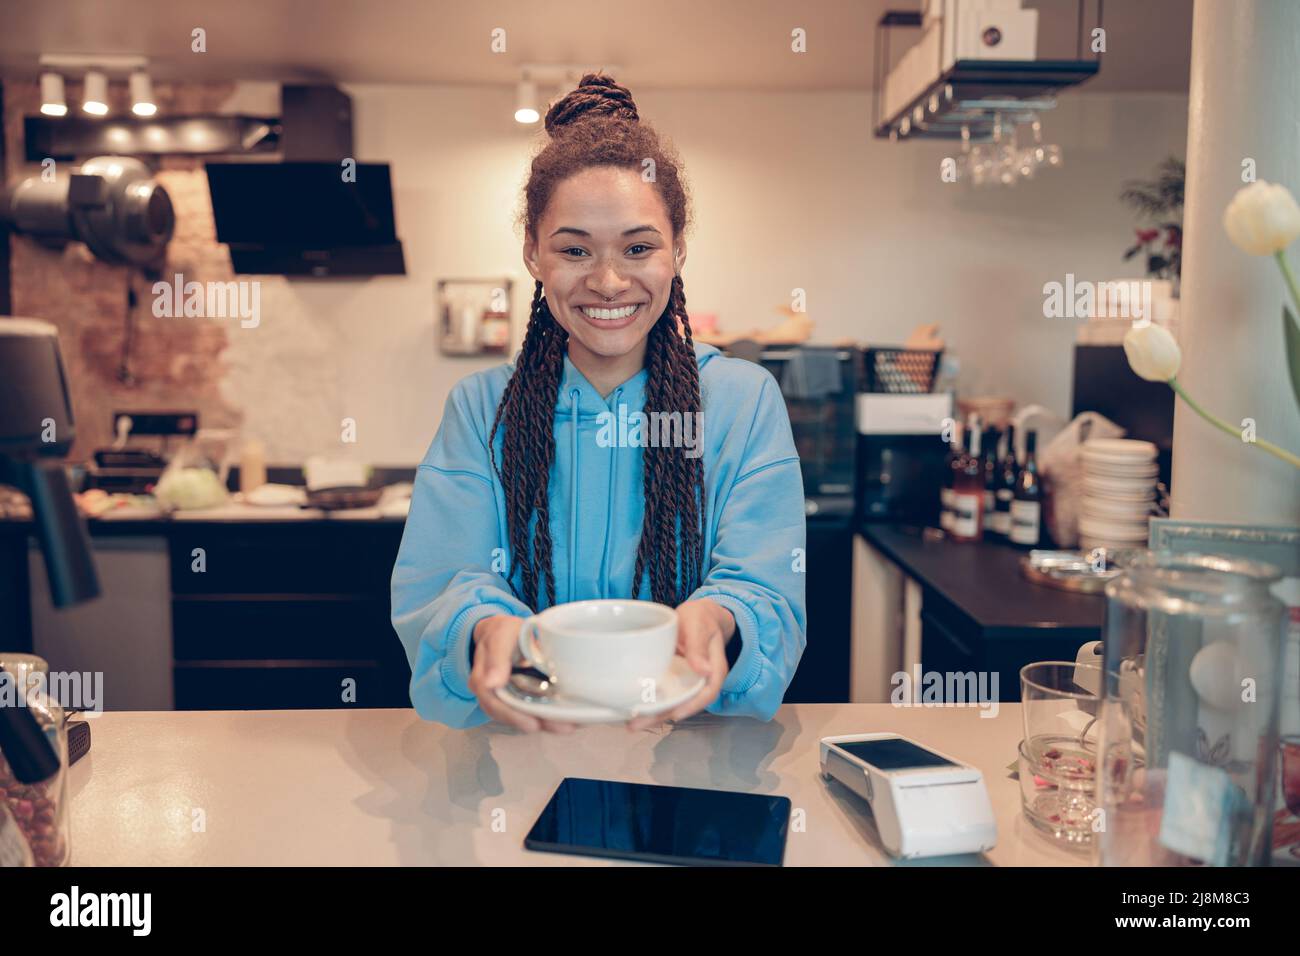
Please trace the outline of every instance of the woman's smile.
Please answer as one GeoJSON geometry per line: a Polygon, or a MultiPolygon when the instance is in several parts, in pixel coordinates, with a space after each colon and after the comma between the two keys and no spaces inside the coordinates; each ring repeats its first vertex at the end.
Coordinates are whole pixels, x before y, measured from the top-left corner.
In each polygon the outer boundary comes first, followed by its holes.
{"type": "Polygon", "coordinates": [[[593,306],[578,306],[577,310],[592,327],[605,331],[611,331],[624,328],[636,322],[643,312],[645,303],[630,303],[625,305],[593,306]]]}

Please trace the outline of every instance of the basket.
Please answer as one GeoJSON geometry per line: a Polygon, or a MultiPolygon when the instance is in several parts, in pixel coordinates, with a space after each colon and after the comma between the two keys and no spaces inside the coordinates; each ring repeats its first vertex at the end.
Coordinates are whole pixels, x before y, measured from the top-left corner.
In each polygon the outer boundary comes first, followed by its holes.
{"type": "Polygon", "coordinates": [[[863,350],[863,391],[875,393],[906,394],[929,393],[932,389],[942,354],[942,350],[925,350],[890,347],[869,347],[863,350]]]}

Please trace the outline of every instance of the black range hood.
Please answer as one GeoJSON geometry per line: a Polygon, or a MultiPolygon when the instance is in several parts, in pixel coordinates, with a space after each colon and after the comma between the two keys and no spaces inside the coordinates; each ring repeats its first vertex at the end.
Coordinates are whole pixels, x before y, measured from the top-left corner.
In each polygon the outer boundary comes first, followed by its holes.
{"type": "Polygon", "coordinates": [[[290,85],[283,86],[280,130],[283,162],[209,162],[206,166],[218,241],[229,245],[233,268],[237,273],[318,276],[405,275],[404,254],[396,233],[390,166],[383,163],[355,163],[350,96],[332,85],[290,85]]]}
{"type": "Polygon", "coordinates": [[[403,250],[396,234],[389,165],[358,163],[345,180],[342,162],[206,163],[218,241],[229,245],[233,268],[237,273],[324,276],[405,275],[403,250]]]}

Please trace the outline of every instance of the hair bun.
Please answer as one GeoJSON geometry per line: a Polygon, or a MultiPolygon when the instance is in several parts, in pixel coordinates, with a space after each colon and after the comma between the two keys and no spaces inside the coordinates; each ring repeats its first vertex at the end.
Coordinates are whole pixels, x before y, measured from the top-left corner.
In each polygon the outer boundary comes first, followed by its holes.
{"type": "Polygon", "coordinates": [[[545,118],[545,127],[548,134],[555,135],[557,129],[574,123],[586,117],[604,116],[629,122],[639,122],[639,115],[630,91],[616,82],[613,78],[601,73],[588,73],[583,76],[576,88],[557,101],[548,111],[545,118]]]}

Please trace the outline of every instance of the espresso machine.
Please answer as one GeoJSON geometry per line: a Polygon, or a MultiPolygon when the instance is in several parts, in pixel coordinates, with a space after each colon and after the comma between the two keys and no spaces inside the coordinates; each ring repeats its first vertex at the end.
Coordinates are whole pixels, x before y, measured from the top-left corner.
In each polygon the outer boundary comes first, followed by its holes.
{"type": "MultiPolygon", "coordinates": [[[[0,483],[14,485],[30,498],[36,534],[42,548],[54,606],[63,608],[98,596],[99,587],[86,529],[73,499],[62,462],[74,439],[74,423],[65,370],[61,360],[55,326],[35,320],[0,317],[0,483]]],[[[58,771],[60,760],[27,707],[0,707],[0,749],[18,781],[32,784],[46,779],[58,771]]]]}
{"type": "Polygon", "coordinates": [[[938,527],[943,470],[948,447],[944,438],[945,426],[953,417],[953,395],[948,392],[931,392],[941,357],[941,352],[878,347],[863,350],[862,388],[856,396],[855,417],[857,436],[857,510],[861,520],[938,527]]]}

